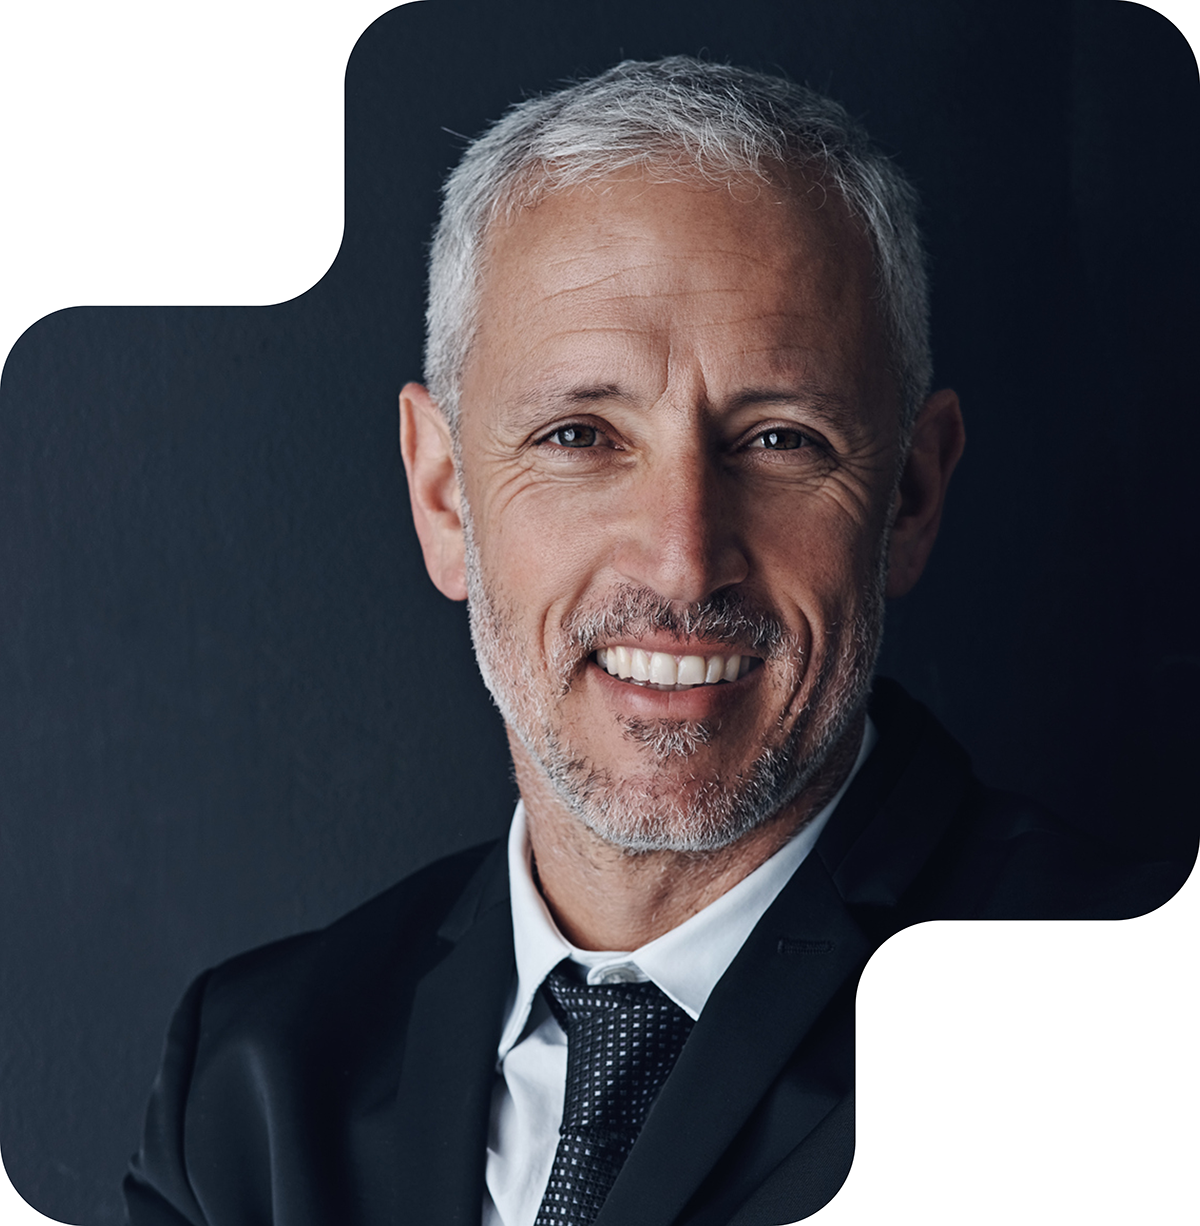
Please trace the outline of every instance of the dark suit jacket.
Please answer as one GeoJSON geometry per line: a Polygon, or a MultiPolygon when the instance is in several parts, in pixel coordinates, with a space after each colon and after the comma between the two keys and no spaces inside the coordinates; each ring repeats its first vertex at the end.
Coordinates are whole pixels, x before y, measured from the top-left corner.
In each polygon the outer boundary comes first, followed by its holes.
{"type": "MultiPolygon", "coordinates": [[[[202,975],[189,989],[174,1020],[148,1112],[144,1143],[125,1182],[132,1226],[257,1226],[478,1225],[495,1055],[506,997],[515,973],[504,848],[499,843],[460,853],[424,869],[325,929],[253,951],[202,975]]],[[[1139,914],[1166,900],[1187,875],[1184,866],[1131,866],[1023,799],[986,789],[973,776],[967,756],[925,709],[891,683],[879,682],[871,703],[881,739],[797,874],[769,909],[712,993],[595,1226],[761,1226],[798,1219],[823,1205],[844,1181],[853,1153],[853,1007],[858,976],[873,949],[898,929],[929,918],[1120,917],[1139,914]]]]}

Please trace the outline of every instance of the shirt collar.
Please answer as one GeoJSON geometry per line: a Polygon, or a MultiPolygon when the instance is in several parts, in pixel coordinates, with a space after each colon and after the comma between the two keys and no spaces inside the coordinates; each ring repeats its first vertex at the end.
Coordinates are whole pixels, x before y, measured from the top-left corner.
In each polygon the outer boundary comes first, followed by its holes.
{"type": "Polygon", "coordinates": [[[698,1017],[711,992],[757,923],[809,852],[879,736],[868,715],[859,754],[849,774],[831,801],[775,854],[720,897],[680,925],[634,951],[587,951],[576,948],[560,933],[533,879],[523,802],[517,804],[508,838],[508,860],[517,982],[498,1050],[501,1061],[521,1037],[539,988],[549,972],[566,957],[587,968],[589,982],[636,979],[652,981],[693,1019],[698,1017]]]}

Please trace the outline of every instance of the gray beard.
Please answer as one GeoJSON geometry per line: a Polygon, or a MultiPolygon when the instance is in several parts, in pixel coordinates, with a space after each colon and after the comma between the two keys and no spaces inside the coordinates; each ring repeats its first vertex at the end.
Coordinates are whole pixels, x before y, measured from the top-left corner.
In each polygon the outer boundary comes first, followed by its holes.
{"type": "Polygon", "coordinates": [[[563,743],[556,729],[555,708],[600,641],[644,629],[752,643],[765,659],[782,660],[798,677],[801,651],[775,616],[750,606],[737,592],[721,592],[681,611],[643,588],[619,588],[604,610],[574,618],[565,626],[562,644],[548,664],[561,683],[553,699],[515,671],[526,655],[513,630],[514,620],[499,606],[483,575],[471,518],[463,498],[470,631],[482,677],[506,723],[551,784],[563,805],[601,839],[632,854],[653,851],[708,852],[730,846],[775,817],[815,781],[865,705],[882,637],[886,575],[886,538],[880,544],[871,587],[857,616],[840,630],[826,655],[804,711],[780,743],[765,746],[749,767],[730,778],[693,779],[686,791],[654,766],[689,757],[720,732],[706,721],[626,719],[624,736],[645,748],[650,769],[644,777],[619,780],[563,743]]]}

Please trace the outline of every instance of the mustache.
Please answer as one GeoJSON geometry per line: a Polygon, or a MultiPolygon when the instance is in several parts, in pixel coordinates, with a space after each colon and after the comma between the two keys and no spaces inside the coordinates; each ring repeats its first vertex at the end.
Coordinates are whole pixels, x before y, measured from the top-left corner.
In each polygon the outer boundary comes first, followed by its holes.
{"type": "Polygon", "coordinates": [[[666,600],[649,589],[626,585],[615,589],[602,608],[574,612],[564,624],[566,640],[578,657],[588,656],[599,646],[617,637],[634,637],[652,631],[668,633],[680,639],[693,638],[739,647],[765,658],[776,653],[789,636],[781,619],[736,588],[720,590],[701,601],[682,606],[666,600]]]}

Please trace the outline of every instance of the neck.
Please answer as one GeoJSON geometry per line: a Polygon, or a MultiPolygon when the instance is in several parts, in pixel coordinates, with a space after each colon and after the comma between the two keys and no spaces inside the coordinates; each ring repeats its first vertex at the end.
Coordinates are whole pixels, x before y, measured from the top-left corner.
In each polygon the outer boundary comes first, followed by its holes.
{"type": "Polygon", "coordinates": [[[540,890],[560,931],[576,947],[591,950],[634,950],[686,921],[741,881],[774,854],[827,804],[846,778],[858,754],[865,718],[864,714],[852,722],[818,774],[801,795],[767,821],[727,847],[705,852],[654,851],[633,853],[601,839],[564,805],[542,770],[511,731],[509,738],[540,890]]]}

